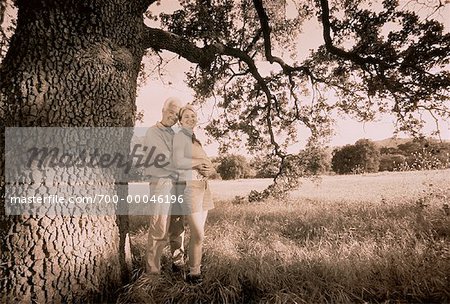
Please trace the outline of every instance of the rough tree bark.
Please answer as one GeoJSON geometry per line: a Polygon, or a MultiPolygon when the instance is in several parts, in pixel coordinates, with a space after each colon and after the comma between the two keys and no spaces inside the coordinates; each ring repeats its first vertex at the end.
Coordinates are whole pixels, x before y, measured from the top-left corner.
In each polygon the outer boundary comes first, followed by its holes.
{"type": "MultiPolygon", "coordinates": [[[[138,7],[134,1],[107,0],[95,1],[23,0],[17,2],[19,11],[17,28],[1,68],[0,115],[2,135],[5,127],[50,127],[130,127],[134,124],[136,83],[143,52],[141,38],[143,30],[143,7],[138,7]]],[[[1,194],[2,202],[0,220],[2,264],[0,268],[2,302],[46,303],[77,302],[86,297],[105,294],[107,289],[119,283],[121,274],[120,270],[124,244],[123,233],[126,228],[126,221],[117,221],[116,216],[5,216],[3,206],[5,191],[4,151],[1,152],[1,194]]],[[[95,178],[110,186],[110,193],[118,192],[110,176],[97,176],[95,178]]],[[[57,185],[57,190],[68,195],[75,194],[76,189],[57,185]]],[[[26,188],[27,193],[43,193],[36,183],[26,188]]],[[[86,190],[85,195],[96,192],[94,187],[86,190]]],[[[3,151],[4,135],[2,136],[0,145],[3,151]]],[[[62,175],[68,172],[58,172],[62,175]]]]}

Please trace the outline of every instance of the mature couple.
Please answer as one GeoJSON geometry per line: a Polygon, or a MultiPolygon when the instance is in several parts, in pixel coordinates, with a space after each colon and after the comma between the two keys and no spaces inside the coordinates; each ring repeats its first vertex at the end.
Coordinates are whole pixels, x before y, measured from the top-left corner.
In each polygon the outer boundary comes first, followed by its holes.
{"type": "Polygon", "coordinates": [[[187,105],[183,107],[177,98],[169,98],[164,103],[161,121],[148,129],[145,138],[145,146],[156,148],[171,160],[168,166],[162,167],[147,167],[145,173],[149,177],[150,195],[166,197],[167,196],[176,195],[180,204],[157,204],[150,217],[146,258],[146,272],[152,275],[160,274],[162,252],[169,239],[172,256],[172,271],[180,271],[184,265],[184,223],[186,219],[190,229],[190,239],[188,255],[189,272],[186,277],[187,281],[193,284],[202,282],[202,276],[200,271],[205,223],[208,211],[213,208],[211,193],[208,185],[207,178],[216,172],[193,131],[197,124],[197,114],[191,106],[187,105]],[[176,135],[172,127],[178,122],[180,126],[180,130],[176,135]]]}

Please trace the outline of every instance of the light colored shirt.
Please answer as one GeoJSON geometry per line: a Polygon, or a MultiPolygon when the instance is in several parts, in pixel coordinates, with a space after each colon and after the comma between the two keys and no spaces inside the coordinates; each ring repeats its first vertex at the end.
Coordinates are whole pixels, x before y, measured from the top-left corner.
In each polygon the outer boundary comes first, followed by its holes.
{"type": "Polygon", "coordinates": [[[169,165],[159,168],[154,165],[149,166],[144,169],[144,174],[153,177],[167,177],[174,174],[174,168],[172,162],[172,145],[174,134],[173,128],[164,126],[159,122],[147,130],[143,144],[147,147],[146,156],[153,150],[152,160],[153,158],[154,160],[156,156],[161,154],[165,156],[165,161],[162,163],[169,163],[169,165]]]}
{"type": "Polygon", "coordinates": [[[203,180],[207,179],[196,170],[192,168],[194,159],[199,160],[197,159],[203,160],[211,165],[212,164],[202,146],[197,142],[192,143],[192,133],[188,130],[184,129],[175,134],[173,138],[174,147],[179,149],[183,149],[183,153],[177,153],[172,157],[174,157],[173,162],[178,171],[179,175],[179,180],[203,180]]]}

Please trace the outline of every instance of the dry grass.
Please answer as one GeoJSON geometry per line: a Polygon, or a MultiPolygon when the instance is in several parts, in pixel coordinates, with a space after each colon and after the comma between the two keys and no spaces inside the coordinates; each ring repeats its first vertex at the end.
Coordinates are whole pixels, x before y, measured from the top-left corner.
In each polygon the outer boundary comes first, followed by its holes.
{"type": "MultiPolygon", "coordinates": [[[[409,303],[414,302],[431,303],[450,302],[450,218],[443,209],[443,204],[448,203],[450,170],[415,174],[404,173],[363,176],[326,177],[318,189],[313,183],[307,184],[288,201],[269,201],[253,204],[234,204],[229,201],[216,202],[217,208],[211,211],[207,224],[203,272],[206,280],[199,286],[188,286],[181,277],[166,270],[159,279],[152,279],[140,274],[140,260],[144,253],[145,227],[137,229],[132,239],[136,266],[135,280],[124,288],[117,303],[362,303],[409,303]],[[312,195],[323,195],[320,199],[312,195]]],[[[162,262],[167,266],[170,262],[166,259],[162,262]]]]}

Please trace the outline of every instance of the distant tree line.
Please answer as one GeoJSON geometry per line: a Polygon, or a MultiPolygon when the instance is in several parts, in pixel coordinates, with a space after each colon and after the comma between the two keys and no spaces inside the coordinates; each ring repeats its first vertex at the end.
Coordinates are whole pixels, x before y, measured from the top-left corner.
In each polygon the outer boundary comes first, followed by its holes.
{"type": "MultiPolygon", "coordinates": [[[[214,158],[213,162],[217,171],[221,178],[225,180],[247,178],[273,178],[278,175],[280,166],[279,159],[272,155],[258,156],[248,159],[242,155],[228,154],[214,158]]],[[[309,148],[300,152],[286,160],[285,170],[289,171],[288,174],[292,174],[301,172],[301,175],[323,174],[331,171],[331,152],[325,148],[309,148]]]]}
{"type": "MultiPolygon", "coordinates": [[[[290,166],[286,167],[291,170],[301,171],[301,175],[324,174],[348,174],[375,173],[381,171],[401,171],[441,169],[450,168],[450,142],[441,142],[430,139],[413,139],[397,145],[381,146],[377,143],[368,139],[360,139],[354,143],[333,149],[327,148],[319,148],[303,150],[290,159],[290,166]]],[[[250,158],[236,154],[225,154],[212,159],[217,174],[210,178],[227,180],[253,178],[274,178],[279,172],[279,159],[271,155],[257,156],[250,158]]],[[[131,174],[133,181],[146,181],[142,175],[141,168],[137,169],[133,167],[131,174]]]]}
{"type": "Polygon", "coordinates": [[[374,173],[380,171],[400,171],[423,170],[444,169],[450,167],[450,143],[429,139],[421,138],[423,139],[413,139],[401,144],[395,145],[395,147],[380,147],[374,142],[367,139],[360,139],[353,145],[348,145],[334,149],[332,160],[332,168],[335,173],[340,174],[374,173]]]}
{"type": "MultiPolygon", "coordinates": [[[[381,171],[401,171],[441,169],[450,168],[450,143],[429,139],[413,139],[397,145],[381,146],[375,142],[368,139],[361,139],[352,144],[346,145],[332,150],[327,148],[310,151],[303,150],[296,155],[297,161],[295,165],[300,167],[307,174],[348,174],[375,173],[381,171]]],[[[229,154],[217,157],[213,160],[219,177],[225,180],[247,178],[274,178],[278,173],[279,165],[276,158],[270,155],[253,157],[251,160],[241,155],[229,154]]]]}
{"type": "Polygon", "coordinates": [[[450,142],[441,142],[429,139],[419,139],[409,141],[396,147],[384,147],[380,148],[380,171],[398,171],[421,170],[429,170],[450,168],[450,142]]]}

